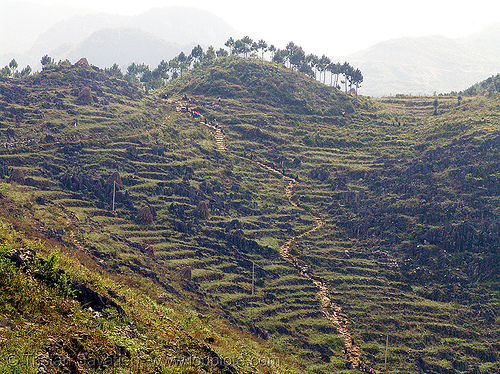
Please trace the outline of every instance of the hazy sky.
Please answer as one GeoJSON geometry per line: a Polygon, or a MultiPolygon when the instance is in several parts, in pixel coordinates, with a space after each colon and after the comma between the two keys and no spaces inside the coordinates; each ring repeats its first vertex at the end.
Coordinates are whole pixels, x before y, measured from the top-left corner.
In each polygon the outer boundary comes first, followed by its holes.
{"type": "Polygon", "coordinates": [[[363,49],[383,40],[407,36],[443,35],[453,37],[465,36],[494,23],[500,22],[500,1],[496,0],[453,1],[449,0],[366,0],[348,1],[344,0],[288,1],[256,0],[242,2],[237,0],[175,0],[86,0],[82,2],[71,0],[25,0],[33,3],[48,4],[63,4],[88,8],[101,11],[129,15],[137,14],[159,6],[191,6],[209,11],[225,20],[238,30],[254,39],[262,38],[278,47],[284,47],[290,40],[302,46],[306,52],[325,53],[330,56],[340,56],[363,49]]]}

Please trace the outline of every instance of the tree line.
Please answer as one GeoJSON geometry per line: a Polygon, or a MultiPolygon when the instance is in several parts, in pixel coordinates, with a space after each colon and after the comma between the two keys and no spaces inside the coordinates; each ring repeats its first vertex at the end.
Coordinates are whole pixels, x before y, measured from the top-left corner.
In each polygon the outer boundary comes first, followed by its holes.
{"type": "MultiPolygon", "coordinates": [[[[217,58],[233,55],[248,58],[260,58],[264,60],[267,55],[271,61],[294,71],[300,72],[331,86],[342,89],[341,84],[346,92],[354,89],[356,93],[364,79],[360,70],[351,66],[348,62],[341,63],[333,61],[324,54],[320,57],[314,54],[306,54],[303,48],[290,41],[284,49],[279,49],[263,40],[254,41],[248,36],[235,40],[231,36],[224,45],[227,49],[221,47],[217,50],[210,45],[205,52],[200,45],[195,46],[189,54],[182,52],[169,61],[162,60],[153,70],[146,64],[133,62],[124,73],[116,63],[112,66],[104,69],[108,74],[140,86],[147,91],[153,90],[166,85],[169,80],[181,77],[187,71],[217,58]],[[327,82],[327,74],[329,74],[329,82],[327,82]]],[[[14,59],[0,71],[0,77],[18,78],[30,75],[32,70],[29,65],[21,71],[17,71],[17,63],[14,59]]],[[[41,58],[42,70],[57,65],[72,65],[68,60],[56,63],[50,56],[46,55],[41,58]]]]}
{"type": "Polygon", "coordinates": [[[27,76],[31,75],[32,69],[28,64],[23,70],[18,71],[18,64],[16,60],[12,59],[9,64],[4,67],[0,70],[0,77],[11,78],[19,78],[27,76]]]}
{"type": "Polygon", "coordinates": [[[354,87],[357,91],[363,81],[363,76],[360,70],[353,67],[347,62],[342,63],[334,62],[324,54],[320,57],[314,54],[306,54],[303,48],[292,42],[288,43],[284,49],[278,49],[273,45],[268,45],[265,40],[253,41],[250,37],[246,36],[241,39],[236,40],[229,38],[225,44],[229,49],[231,55],[237,55],[245,57],[260,53],[261,59],[263,59],[266,52],[270,52],[270,60],[296,71],[299,71],[326,84],[326,75],[330,72],[330,85],[340,89],[339,83],[343,84],[346,92],[354,87]]]}

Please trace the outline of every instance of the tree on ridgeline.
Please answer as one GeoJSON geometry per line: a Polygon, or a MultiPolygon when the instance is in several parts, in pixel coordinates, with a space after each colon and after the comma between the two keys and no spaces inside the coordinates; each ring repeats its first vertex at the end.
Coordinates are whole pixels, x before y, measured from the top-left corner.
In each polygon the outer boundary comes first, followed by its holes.
{"type": "Polygon", "coordinates": [[[66,59],[64,60],[60,60],[57,64],[58,66],[62,66],[71,67],[72,65],[70,61],[68,60],[70,59],[66,59]]]}
{"type": "Polygon", "coordinates": [[[272,43],[267,50],[271,52],[271,61],[273,61],[274,55],[276,51],[276,48],[272,43]]]}
{"type": "Polygon", "coordinates": [[[9,68],[11,69],[13,77],[14,76],[16,76],[18,65],[17,61],[14,59],[12,59],[9,64],[9,68]]]}
{"type": "Polygon", "coordinates": [[[232,55],[237,55],[244,54],[245,52],[245,44],[241,41],[243,40],[236,40],[234,43],[232,50],[232,55]]]}
{"type": "Polygon", "coordinates": [[[263,61],[264,57],[264,53],[267,51],[268,47],[267,43],[262,39],[261,38],[258,42],[258,47],[261,51],[261,58],[263,61]]]}
{"type": "Polygon", "coordinates": [[[55,64],[54,59],[47,55],[44,55],[41,59],[42,70],[43,70],[50,67],[55,66],[55,64]]]}
{"type": "Polygon", "coordinates": [[[228,56],[229,54],[225,49],[221,48],[218,51],[217,49],[216,55],[218,58],[228,56]]]}
{"type": "Polygon", "coordinates": [[[246,36],[242,38],[241,41],[243,44],[243,49],[244,57],[248,57],[248,54],[251,50],[251,46],[252,48],[253,40],[248,36],[246,36]]]}
{"type": "Polygon", "coordinates": [[[287,52],[285,50],[277,49],[274,54],[273,57],[273,62],[277,63],[278,64],[285,65],[286,63],[287,52]]]}
{"type": "Polygon", "coordinates": [[[110,68],[106,68],[104,69],[105,71],[106,72],[112,76],[121,79],[123,78],[123,74],[121,70],[117,64],[115,62],[110,68]]]}
{"type": "Polygon", "coordinates": [[[167,62],[163,60],[162,60],[158,66],[151,72],[150,81],[146,82],[147,86],[148,84],[149,89],[157,89],[165,85],[166,85],[167,82],[169,78],[169,66],[167,62]]]}
{"type": "Polygon", "coordinates": [[[31,69],[30,65],[27,65],[24,69],[23,68],[19,74],[19,77],[25,77],[30,75],[32,71],[32,67],[31,69]]]}
{"type": "Polygon", "coordinates": [[[250,51],[253,52],[257,52],[259,50],[259,46],[257,42],[254,41],[251,46],[250,51]]]}
{"type": "Polygon", "coordinates": [[[12,72],[10,68],[7,65],[1,69],[0,72],[0,77],[7,77],[5,78],[11,77],[12,72]]]}
{"type": "Polygon", "coordinates": [[[293,71],[294,69],[298,70],[304,63],[305,65],[305,54],[302,48],[298,46],[294,45],[293,50],[292,48],[291,53],[289,56],[289,61],[293,71]]]}
{"type": "Polygon", "coordinates": [[[317,73],[317,69],[319,60],[318,56],[313,54],[310,54],[306,56],[306,61],[314,72],[314,77],[316,77],[317,73]]]}
{"type": "Polygon", "coordinates": [[[178,77],[179,76],[180,64],[177,56],[176,58],[171,59],[168,64],[169,68],[172,72],[172,79],[174,79],[178,77]]]}
{"type": "Polygon", "coordinates": [[[288,62],[288,67],[293,69],[292,66],[290,59],[292,55],[297,47],[294,42],[289,42],[285,48],[285,61],[288,62]]]}
{"type": "Polygon", "coordinates": [[[305,74],[314,79],[316,79],[316,72],[314,72],[312,68],[309,64],[304,61],[300,66],[299,70],[300,72],[305,74]]]}
{"type": "Polygon", "coordinates": [[[226,41],[225,46],[229,48],[229,54],[233,55],[233,51],[235,43],[234,39],[231,37],[226,41]]]}
{"type": "Polygon", "coordinates": [[[345,63],[341,66],[341,71],[344,76],[343,82],[342,80],[341,83],[344,83],[345,89],[346,94],[348,90],[348,85],[350,82],[350,77],[352,73],[353,69],[351,65],[347,62],[343,62],[345,63]]]}
{"type": "Polygon", "coordinates": [[[339,88],[338,84],[339,78],[339,77],[342,73],[342,66],[339,62],[335,63],[332,62],[329,66],[329,68],[328,69],[332,76],[332,79],[334,75],[335,77],[335,79],[332,85],[336,88],[339,88]]]}
{"type": "Polygon", "coordinates": [[[196,66],[200,63],[203,56],[203,49],[200,45],[196,45],[192,50],[190,55],[194,62],[194,66],[196,66]]]}
{"type": "Polygon", "coordinates": [[[155,68],[154,74],[149,68],[149,66],[143,63],[139,64],[133,63],[127,67],[127,73],[124,77],[124,79],[131,83],[142,86],[147,92],[153,89],[159,88],[164,84],[162,72],[155,68]]]}
{"type": "Polygon", "coordinates": [[[211,61],[217,58],[217,53],[214,48],[213,46],[209,46],[206,52],[203,56],[203,61],[211,61]]]}
{"type": "Polygon", "coordinates": [[[321,58],[318,61],[318,69],[320,72],[320,82],[321,80],[321,75],[323,72],[323,83],[325,83],[325,78],[328,65],[332,62],[331,61],[327,56],[323,54],[321,58]]]}
{"type": "Polygon", "coordinates": [[[177,58],[179,62],[180,77],[182,77],[184,71],[188,70],[191,62],[190,57],[186,56],[187,55],[183,52],[181,52],[177,57],[177,58]]]}
{"type": "Polygon", "coordinates": [[[360,70],[361,69],[355,69],[353,75],[352,81],[355,86],[356,90],[356,95],[357,95],[359,87],[363,81],[363,76],[360,70]]]}

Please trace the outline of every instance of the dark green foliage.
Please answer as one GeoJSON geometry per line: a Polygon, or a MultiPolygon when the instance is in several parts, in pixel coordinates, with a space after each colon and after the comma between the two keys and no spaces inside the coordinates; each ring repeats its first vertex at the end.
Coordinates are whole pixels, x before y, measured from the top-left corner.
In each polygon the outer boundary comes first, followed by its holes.
{"type": "Polygon", "coordinates": [[[500,74],[495,75],[497,76],[492,76],[481,82],[475,84],[464,91],[460,94],[467,96],[471,96],[485,93],[500,92],[500,74]]]}

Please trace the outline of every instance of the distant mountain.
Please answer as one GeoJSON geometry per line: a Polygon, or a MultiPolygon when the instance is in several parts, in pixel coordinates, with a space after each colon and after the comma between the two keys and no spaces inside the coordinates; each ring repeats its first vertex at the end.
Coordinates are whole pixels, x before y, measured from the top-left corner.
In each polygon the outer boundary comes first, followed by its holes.
{"type": "Polygon", "coordinates": [[[464,38],[462,40],[471,50],[475,50],[487,57],[493,59],[500,60],[500,23],[491,26],[481,31],[464,38]]]}
{"type": "MultiPolygon", "coordinates": [[[[116,48],[121,47],[125,50],[119,54],[132,53],[137,56],[139,49],[143,54],[140,60],[154,64],[158,63],[163,57],[158,60],[152,56],[164,56],[157,50],[164,51],[166,45],[194,45],[198,44],[220,46],[231,36],[241,35],[223,20],[205,11],[189,8],[170,7],[172,8],[157,8],[136,16],[125,16],[105,14],[89,14],[81,16],[75,16],[56,24],[38,38],[28,53],[33,56],[39,56],[51,52],[62,52],[62,54],[50,56],[57,60],[62,58],[70,48],[81,49],[93,55],[99,54],[101,61],[116,61],[109,54],[106,45],[116,52],[116,48]],[[113,35],[121,39],[113,40],[109,29],[126,28],[128,31],[113,35]],[[138,40],[146,41],[146,45],[136,44],[138,40]],[[151,43],[154,38],[158,41],[159,47],[151,43]],[[102,33],[96,33],[105,28],[109,31],[102,33]],[[97,50],[92,49],[95,44],[97,50]],[[131,44],[126,44],[129,39],[131,44]],[[132,33],[131,29],[137,30],[132,33]],[[146,37],[146,33],[151,36],[146,37]]],[[[89,58],[92,64],[98,63],[89,58]]]]}
{"type": "Polygon", "coordinates": [[[17,53],[21,53],[30,48],[37,39],[38,35],[46,31],[56,23],[61,20],[66,19],[77,14],[82,14],[87,11],[74,7],[59,5],[44,5],[3,0],[0,2],[0,55],[9,53],[12,59],[12,54],[17,53]]]}
{"type": "Polygon", "coordinates": [[[414,94],[430,94],[434,92],[462,91],[476,82],[500,71],[500,63],[498,59],[500,39],[493,29],[464,39],[453,39],[440,36],[395,39],[379,43],[369,48],[346,57],[348,61],[362,70],[364,78],[362,93],[369,95],[381,96],[399,93],[414,94]]]}
{"type": "Polygon", "coordinates": [[[172,7],[152,9],[136,16],[128,16],[98,13],[85,13],[75,8],[26,4],[21,6],[17,3],[7,2],[7,6],[2,3],[0,10],[0,66],[4,66],[14,57],[21,67],[29,64],[35,69],[40,69],[40,58],[47,53],[57,61],[68,58],[73,62],[83,56],[88,57],[90,63],[103,67],[116,62],[122,66],[131,61],[138,61],[156,65],[163,59],[168,59],[182,50],[189,53],[193,45],[200,44],[205,47],[212,45],[216,47],[222,46],[229,37],[242,37],[240,33],[220,18],[208,12],[192,8],[172,7]]]}
{"type": "Polygon", "coordinates": [[[108,67],[116,63],[123,68],[133,62],[144,63],[155,66],[162,60],[170,60],[182,51],[188,51],[192,49],[193,44],[181,45],[167,42],[153,34],[138,29],[126,28],[120,28],[116,29],[102,29],[94,33],[76,46],[72,45],[64,44],[57,49],[50,52],[49,56],[57,56],[57,59],[68,59],[73,62],[82,57],[86,57],[91,64],[102,67],[108,67]]]}

